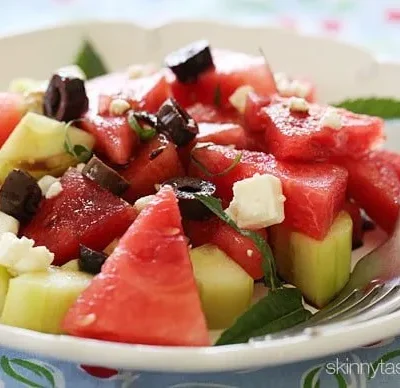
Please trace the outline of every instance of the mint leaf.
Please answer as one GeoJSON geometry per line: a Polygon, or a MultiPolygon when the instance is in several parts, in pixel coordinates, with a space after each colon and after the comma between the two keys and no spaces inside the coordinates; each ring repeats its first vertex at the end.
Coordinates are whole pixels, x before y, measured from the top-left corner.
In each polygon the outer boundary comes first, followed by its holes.
{"type": "Polygon", "coordinates": [[[93,78],[109,73],[103,61],[92,45],[88,40],[85,40],[82,45],[77,55],[75,62],[76,65],[79,66],[86,75],[87,79],[93,78]]]}
{"type": "Polygon", "coordinates": [[[155,129],[148,126],[144,127],[140,125],[134,114],[129,114],[128,117],[128,122],[131,128],[136,132],[139,137],[141,141],[147,141],[151,139],[156,135],[156,131],[155,129]]]}
{"type": "Polygon", "coordinates": [[[400,100],[389,98],[378,98],[373,97],[369,98],[348,99],[332,105],[340,108],[344,108],[355,113],[381,117],[381,118],[385,119],[393,119],[400,118],[400,100]]]}
{"type": "Polygon", "coordinates": [[[247,342],[252,337],[262,336],[290,328],[309,319],[311,313],[302,306],[302,296],[299,290],[295,288],[281,288],[269,292],[268,294],[237,319],[233,326],[223,332],[221,336],[216,343],[216,345],[223,345],[241,343],[247,342]]]}
{"type": "MultiPolygon", "coordinates": [[[[242,153],[241,152],[237,154],[232,163],[232,164],[222,171],[218,173],[212,173],[208,170],[206,166],[205,166],[194,156],[193,152],[191,152],[190,157],[194,164],[206,175],[212,177],[223,176],[230,172],[233,169],[238,165],[242,157],[242,153]]],[[[194,147],[192,151],[196,149],[194,147]]]]}
{"type": "Polygon", "coordinates": [[[222,101],[221,101],[222,99],[221,88],[220,84],[218,84],[215,89],[214,92],[213,102],[216,107],[221,107],[222,101]]]}
{"type": "Polygon", "coordinates": [[[275,262],[272,252],[267,242],[258,234],[252,231],[240,229],[230,217],[226,214],[222,208],[220,200],[214,197],[206,196],[195,194],[195,197],[205,205],[210,210],[223,221],[226,223],[243,236],[251,239],[254,243],[261,254],[263,259],[262,267],[263,265],[266,286],[274,290],[282,285],[277,276],[275,262]]]}
{"type": "Polygon", "coordinates": [[[91,150],[88,149],[88,148],[81,144],[72,144],[72,143],[68,134],[68,128],[70,124],[69,122],[66,127],[66,130],[64,142],[64,148],[65,152],[74,157],[78,162],[82,163],[86,162],[91,158],[92,154],[91,150]]]}

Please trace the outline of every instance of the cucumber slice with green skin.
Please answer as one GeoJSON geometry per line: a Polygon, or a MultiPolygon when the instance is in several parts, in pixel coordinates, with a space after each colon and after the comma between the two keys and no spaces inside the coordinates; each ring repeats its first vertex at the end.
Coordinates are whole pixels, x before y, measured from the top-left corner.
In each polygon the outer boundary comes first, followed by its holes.
{"type": "Polygon", "coordinates": [[[35,177],[39,178],[45,175],[60,175],[69,167],[78,164],[78,160],[66,151],[65,146],[66,133],[72,146],[79,144],[90,150],[94,147],[94,137],[86,132],[72,126],[67,126],[63,123],[35,113],[29,112],[22,119],[0,150],[0,182],[1,184],[12,169],[17,168],[23,169],[35,177]]]}
{"type": "Polygon", "coordinates": [[[62,270],[78,272],[81,270],[79,270],[78,259],[74,259],[69,261],[60,267],[62,270]]]}
{"type": "Polygon", "coordinates": [[[292,231],[282,224],[271,227],[269,231],[270,244],[273,250],[279,275],[286,281],[299,288],[307,302],[319,308],[323,307],[336,296],[345,285],[349,279],[351,268],[352,240],[352,219],[346,212],[341,212],[335,220],[327,236],[320,242],[301,233],[292,231]]]}
{"type": "Polygon", "coordinates": [[[251,303],[254,285],[254,281],[244,270],[217,247],[211,244],[207,244],[196,248],[190,251],[190,257],[193,265],[194,273],[198,287],[204,313],[206,317],[209,329],[223,329],[232,325],[236,319],[246,311],[251,303]]]}
{"type": "Polygon", "coordinates": [[[5,301],[9,286],[9,282],[12,277],[5,267],[1,266],[0,267],[0,315],[2,311],[4,306],[5,301]]]}
{"type": "Polygon", "coordinates": [[[92,276],[80,272],[68,271],[55,268],[51,268],[46,272],[41,272],[25,274],[17,277],[10,280],[9,287],[0,321],[1,323],[12,326],[29,329],[41,332],[55,334],[62,334],[61,324],[63,319],[69,309],[83,291],[90,283],[92,276]]]}

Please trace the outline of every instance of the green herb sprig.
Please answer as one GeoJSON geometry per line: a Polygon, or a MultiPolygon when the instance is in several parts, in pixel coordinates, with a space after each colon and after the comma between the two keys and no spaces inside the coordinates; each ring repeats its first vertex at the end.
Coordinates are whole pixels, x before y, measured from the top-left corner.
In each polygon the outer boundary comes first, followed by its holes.
{"type": "Polygon", "coordinates": [[[400,118],[400,101],[392,98],[382,98],[373,97],[369,98],[363,98],[347,99],[337,103],[332,104],[337,107],[346,109],[355,113],[381,117],[381,118],[385,119],[395,119],[400,118]]]}

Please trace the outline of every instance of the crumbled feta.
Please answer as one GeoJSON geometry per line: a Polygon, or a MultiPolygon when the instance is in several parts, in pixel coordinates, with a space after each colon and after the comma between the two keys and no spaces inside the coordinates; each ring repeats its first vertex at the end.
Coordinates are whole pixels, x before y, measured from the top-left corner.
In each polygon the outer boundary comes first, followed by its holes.
{"type": "Polygon", "coordinates": [[[86,165],[85,163],[79,163],[76,167],[76,169],[77,171],[82,172],[84,168],[86,165]]]}
{"type": "Polygon", "coordinates": [[[140,198],[134,203],[134,207],[139,213],[153,201],[156,197],[155,195],[149,195],[140,198]]]}
{"type": "Polygon", "coordinates": [[[282,96],[286,97],[295,96],[303,98],[307,97],[311,90],[311,86],[306,82],[299,80],[292,80],[284,73],[278,72],[280,73],[274,73],[274,78],[278,93],[282,96]]]}
{"type": "Polygon", "coordinates": [[[58,180],[52,184],[47,191],[45,195],[45,198],[48,199],[55,197],[61,193],[63,189],[61,184],[58,180]]]}
{"type": "Polygon", "coordinates": [[[291,111],[298,112],[308,112],[309,108],[309,104],[308,103],[304,98],[296,97],[290,97],[289,102],[289,108],[291,111]]]}
{"type": "Polygon", "coordinates": [[[246,252],[248,257],[252,257],[254,252],[253,250],[249,249],[248,248],[247,252],[246,252]]]}
{"type": "Polygon", "coordinates": [[[341,117],[338,112],[337,109],[333,108],[327,108],[327,109],[321,119],[320,124],[323,127],[328,127],[336,130],[340,130],[342,127],[341,117]]]}
{"type": "Polygon", "coordinates": [[[282,188],[281,181],[277,178],[268,174],[261,175],[257,174],[252,177],[236,182],[233,187],[234,197],[226,211],[240,228],[251,229],[258,229],[281,223],[284,219],[284,204],[285,198],[282,192],[282,188]]]}
{"type": "Polygon", "coordinates": [[[0,265],[4,265],[11,274],[16,275],[28,272],[37,272],[46,270],[54,260],[54,254],[49,251],[46,247],[42,246],[34,247],[34,241],[25,237],[18,238],[18,237],[11,233],[4,233],[0,238],[0,265]]]}
{"type": "Polygon", "coordinates": [[[109,110],[110,114],[116,116],[120,116],[122,115],[130,109],[130,105],[129,102],[123,99],[118,98],[113,100],[112,100],[109,106],[109,110]]]}
{"type": "Polygon", "coordinates": [[[7,214],[0,211],[0,236],[7,232],[15,234],[15,235],[18,234],[20,224],[18,220],[15,218],[7,214]]]}
{"type": "Polygon", "coordinates": [[[42,195],[45,196],[51,186],[56,182],[58,182],[58,179],[54,177],[49,175],[46,175],[43,177],[37,182],[42,192],[42,195]]]}
{"type": "Polygon", "coordinates": [[[229,101],[233,107],[235,107],[240,113],[244,113],[245,110],[246,100],[249,93],[254,91],[253,87],[248,85],[244,85],[236,89],[233,94],[229,97],[229,101]]]}
{"type": "Polygon", "coordinates": [[[137,64],[131,65],[128,69],[128,75],[130,79],[135,79],[143,77],[149,76],[157,72],[157,66],[153,63],[150,63],[146,64],[137,64]]]}

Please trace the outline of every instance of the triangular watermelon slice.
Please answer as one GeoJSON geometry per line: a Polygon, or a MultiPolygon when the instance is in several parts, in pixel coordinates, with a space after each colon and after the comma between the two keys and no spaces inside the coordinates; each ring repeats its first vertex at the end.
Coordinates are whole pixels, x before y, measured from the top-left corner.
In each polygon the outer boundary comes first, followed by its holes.
{"type": "Polygon", "coordinates": [[[64,321],[63,327],[69,334],[81,337],[128,343],[179,346],[209,346],[209,337],[189,257],[186,239],[182,230],[181,219],[175,196],[171,188],[163,188],[157,195],[157,199],[144,210],[122,238],[112,255],[108,258],[100,274],[95,277],[92,282],[69,311],[64,321]]]}

